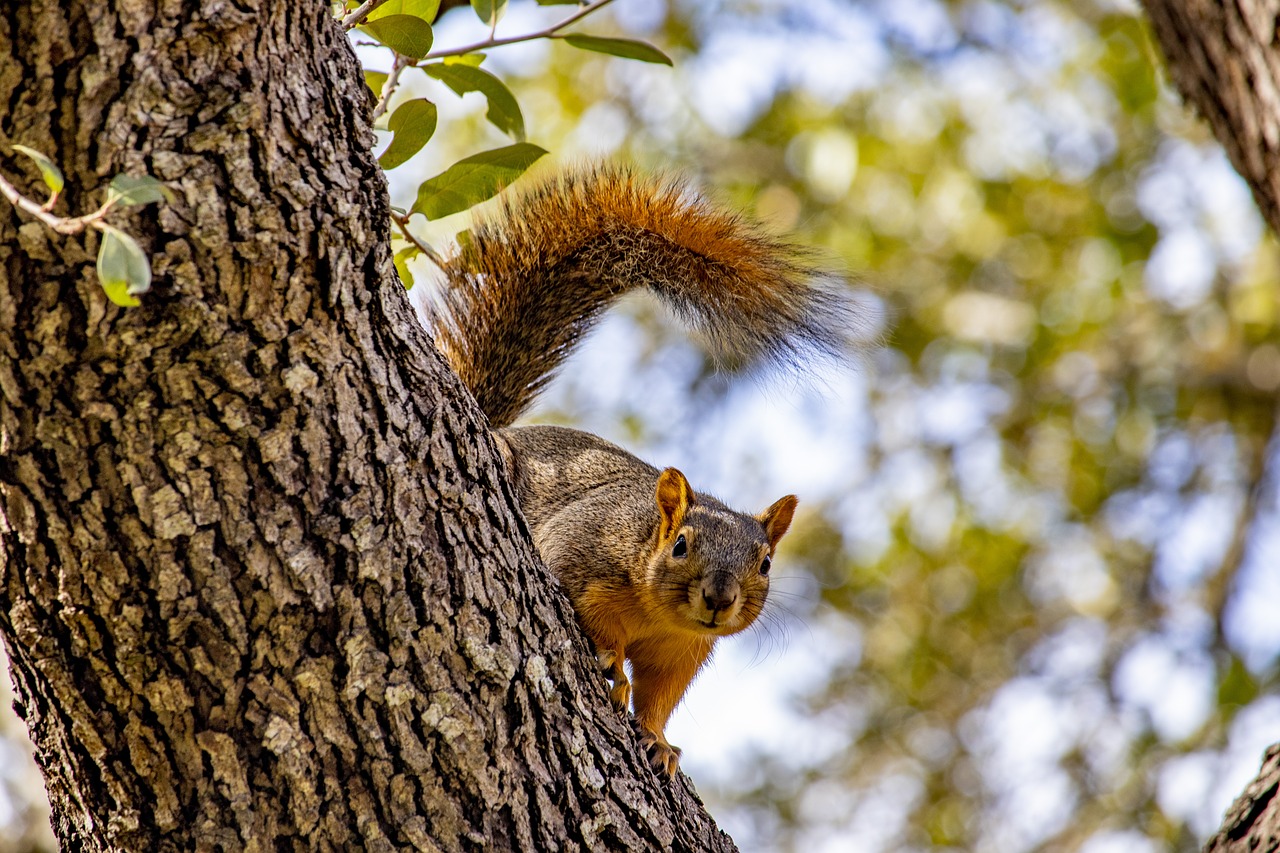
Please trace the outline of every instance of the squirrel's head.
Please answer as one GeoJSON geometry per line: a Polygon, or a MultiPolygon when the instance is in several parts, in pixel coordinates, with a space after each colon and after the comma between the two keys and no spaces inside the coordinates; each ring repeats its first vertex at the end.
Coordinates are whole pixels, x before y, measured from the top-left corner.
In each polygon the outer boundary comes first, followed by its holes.
{"type": "Polygon", "coordinates": [[[675,468],[666,468],[658,479],[655,496],[660,519],[656,546],[647,568],[646,587],[657,610],[683,629],[718,635],[729,635],[745,629],[759,616],[767,597],[771,564],[776,546],[790,524],[798,501],[794,495],[783,497],[757,516],[736,512],[712,500],[697,500],[685,476],[675,468]]]}

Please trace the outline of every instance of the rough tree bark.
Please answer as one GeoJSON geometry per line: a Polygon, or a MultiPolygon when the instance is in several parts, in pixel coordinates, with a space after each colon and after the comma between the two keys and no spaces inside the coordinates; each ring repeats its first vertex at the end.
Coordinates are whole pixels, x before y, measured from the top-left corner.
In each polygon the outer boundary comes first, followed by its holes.
{"type": "Polygon", "coordinates": [[[1219,832],[1206,843],[1205,853],[1257,853],[1261,851],[1274,851],[1280,843],[1280,810],[1277,806],[1277,791],[1280,786],[1280,743],[1267,750],[1260,773],[1245,789],[1228,810],[1219,832]]]}
{"type": "MultiPolygon", "coordinates": [[[[1207,121],[1239,174],[1248,182],[1261,212],[1275,233],[1280,233],[1280,29],[1280,2],[1270,0],[1143,0],[1156,38],[1165,55],[1170,76],[1180,93],[1207,121]]],[[[1280,743],[1269,749],[1258,776],[1230,809],[1218,833],[1206,845],[1205,850],[1221,853],[1280,849],[1280,743]]]]}
{"type": "Polygon", "coordinates": [[[1280,130],[1280,40],[1276,36],[1280,3],[1270,0],[1143,0],[1155,36],[1166,58],[1170,78],[1187,102],[1205,118],[1239,174],[1249,183],[1262,214],[1275,232],[1280,233],[1280,130]]]}
{"type": "MultiPolygon", "coordinates": [[[[0,628],[51,797],[56,832],[65,850],[282,849],[731,849],[683,778],[669,784],[648,770],[629,725],[613,714],[567,605],[533,554],[481,417],[419,329],[389,262],[386,185],[370,153],[369,96],[350,48],[324,0],[39,0],[0,7],[0,149],[22,142],[49,154],[68,176],[62,214],[93,210],[113,173],[148,173],[170,184],[178,200],[119,219],[151,255],[156,284],[139,309],[110,306],[93,274],[96,234],[62,238],[5,205],[0,210],[0,628]]],[[[27,168],[8,159],[0,167],[32,197],[41,195],[27,168]]]]}

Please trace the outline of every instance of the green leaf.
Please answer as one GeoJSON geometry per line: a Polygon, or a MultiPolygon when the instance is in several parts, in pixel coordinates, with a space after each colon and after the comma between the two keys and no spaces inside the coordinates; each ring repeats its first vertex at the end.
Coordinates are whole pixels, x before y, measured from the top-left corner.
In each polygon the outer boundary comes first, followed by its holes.
{"type": "Polygon", "coordinates": [[[422,68],[428,75],[444,83],[457,94],[463,95],[469,92],[479,92],[487,98],[489,106],[485,117],[493,124],[519,142],[525,140],[525,128],[522,113],[514,96],[498,78],[482,69],[460,64],[432,63],[422,68]]]}
{"type": "Polygon", "coordinates": [[[537,0],[537,4],[541,6],[568,5],[579,5],[580,0],[537,0]]]}
{"type": "Polygon", "coordinates": [[[389,0],[367,16],[366,21],[374,21],[396,15],[406,15],[415,17],[430,23],[435,20],[439,10],[440,0],[389,0]]]}
{"type": "Polygon", "coordinates": [[[644,42],[630,39],[609,38],[575,34],[560,37],[565,41],[578,48],[641,61],[672,66],[673,61],[658,49],[644,42]]]}
{"type": "Polygon", "coordinates": [[[375,96],[381,96],[381,94],[389,75],[384,72],[365,70],[364,77],[367,84],[375,96]]]}
{"type": "Polygon", "coordinates": [[[136,241],[127,234],[111,226],[101,225],[103,233],[97,260],[97,273],[106,294],[114,303],[127,307],[141,304],[133,296],[150,290],[151,272],[148,259],[136,241]]]}
{"type": "Polygon", "coordinates": [[[435,131],[437,123],[437,110],[435,105],[426,99],[414,99],[400,105],[391,116],[389,122],[389,129],[394,135],[391,143],[379,158],[379,164],[384,169],[392,169],[402,164],[419,151],[429,140],[435,131]]]}
{"type": "Polygon", "coordinates": [[[475,67],[480,66],[488,54],[477,52],[472,52],[461,55],[442,58],[442,62],[447,65],[465,65],[475,67]]]}
{"type": "Polygon", "coordinates": [[[1238,657],[1232,656],[1229,665],[1221,676],[1218,689],[1218,705],[1246,705],[1253,701],[1259,694],[1259,686],[1244,664],[1238,657]]]}
{"type": "Polygon", "coordinates": [[[417,246],[411,244],[393,255],[393,262],[396,270],[406,290],[411,289],[415,283],[411,272],[408,267],[407,262],[421,253],[417,246]]]}
{"type": "Polygon", "coordinates": [[[463,159],[439,175],[424,182],[420,187],[412,211],[423,214],[429,219],[436,219],[465,210],[480,202],[493,197],[527,170],[530,165],[548,152],[528,142],[514,145],[485,152],[463,159]]]}
{"type": "Polygon", "coordinates": [[[495,26],[504,15],[508,0],[471,0],[471,6],[482,22],[491,27],[495,26]]]}
{"type": "Polygon", "coordinates": [[[428,22],[414,16],[398,14],[368,22],[359,28],[398,53],[416,60],[422,59],[430,51],[433,41],[433,34],[431,26],[428,22]]]}
{"type": "Polygon", "coordinates": [[[136,307],[142,304],[140,300],[130,295],[127,287],[127,283],[120,281],[108,283],[103,282],[102,286],[108,298],[114,303],[123,307],[136,307]]]}
{"type": "Polygon", "coordinates": [[[121,174],[112,179],[108,189],[107,200],[113,201],[120,206],[131,206],[163,201],[173,203],[174,195],[170,189],[153,177],[145,176],[134,177],[121,174]]]}
{"type": "Polygon", "coordinates": [[[13,144],[12,149],[29,157],[35,162],[41,174],[43,181],[51,193],[57,194],[62,190],[65,184],[63,173],[53,161],[43,154],[29,147],[18,144],[13,144]]]}

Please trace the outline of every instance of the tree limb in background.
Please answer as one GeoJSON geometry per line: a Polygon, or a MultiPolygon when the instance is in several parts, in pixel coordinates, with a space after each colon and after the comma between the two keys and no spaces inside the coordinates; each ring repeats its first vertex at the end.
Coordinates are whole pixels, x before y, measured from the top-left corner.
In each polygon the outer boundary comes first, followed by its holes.
{"type": "Polygon", "coordinates": [[[1274,231],[1280,233],[1280,51],[1276,50],[1277,14],[1275,4],[1254,0],[1223,3],[1216,0],[1143,0],[1154,32],[1166,58],[1170,77],[1182,95],[1207,121],[1238,172],[1247,180],[1263,215],[1274,231]]]}
{"type": "MultiPolygon", "coordinates": [[[[1250,186],[1262,214],[1273,230],[1280,233],[1280,51],[1276,50],[1277,11],[1276,4],[1253,0],[1223,3],[1212,0],[1142,0],[1168,64],[1169,74],[1181,94],[1206,120],[1234,166],[1250,186]]],[[[1219,853],[1273,849],[1280,841],[1280,799],[1276,796],[1280,778],[1280,743],[1268,750],[1261,773],[1231,808],[1218,834],[1204,848],[1219,853]]]]}

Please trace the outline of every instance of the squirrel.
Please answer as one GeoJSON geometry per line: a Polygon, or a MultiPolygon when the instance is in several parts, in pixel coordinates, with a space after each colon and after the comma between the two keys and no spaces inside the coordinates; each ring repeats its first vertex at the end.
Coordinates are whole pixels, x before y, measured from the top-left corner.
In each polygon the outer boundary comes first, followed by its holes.
{"type": "Polygon", "coordinates": [[[437,347],[476,399],[492,425],[537,551],[564,588],[609,682],[611,703],[624,715],[632,702],[649,762],[657,772],[675,775],[681,751],[665,739],[664,726],[720,637],[738,633],[753,624],[765,605],[774,550],[792,522],[798,498],[787,494],[758,514],[742,513],[699,491],[675,468],[658,469],[591,433],[553,426],[512,426],[607,307],[626,292],[647,287],[708,340],[714,352],[737,361],[799,363],[808,352],[840,356],[852,316],[843,298],[825,286],[803,250],[766,235],[759,227],[707,203],[680,181],[642,177],[622,168],[604,166],[569,171],[503,203],[502,211],[476,225],[454,255],[442,261],[444,283],[429,316],[437,347]]]}

